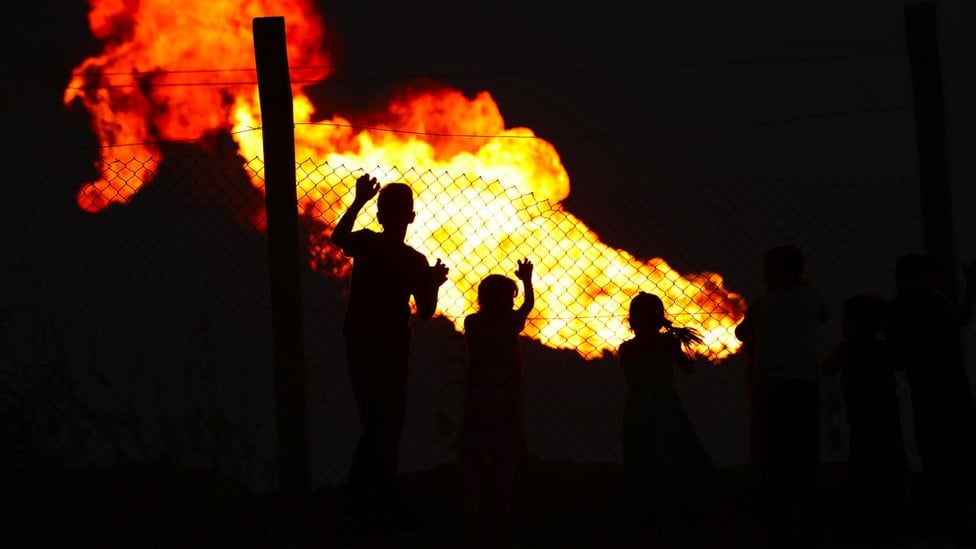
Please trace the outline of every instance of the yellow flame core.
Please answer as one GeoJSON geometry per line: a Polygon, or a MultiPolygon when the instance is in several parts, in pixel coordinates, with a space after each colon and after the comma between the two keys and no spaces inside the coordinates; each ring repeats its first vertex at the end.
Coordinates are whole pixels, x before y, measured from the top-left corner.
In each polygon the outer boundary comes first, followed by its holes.
{"type": "MultiPolygon", "coordinates": [[[[312,262],[318,266],[338,261],[337,275],[348,273],[348,263],[328,242],[326,236],[353,199],[355,177],[338,175],[332,166],[377,166],[371,173],[386,183],[391,175],[410,184],[415,192],[418,218],[409,228],[407,240],[431,259],[440,258],[450,267],[449,280],[441,289],[438,311],[462,330],[464,317],[476,308],[478,283],[490,272],[513,276],[518,258],[529,258],[535,263],[536,306],[524,334],[550,347],[573,349],[585,358],[596,358],[630,337],[627,314],[630,299],[642,290],[660,294],[676,324],[697,328],[705,340],[696,351],[716,362],[735,352],[739,345],[733,330],[745,307],[741,297],[722,288],[722,278],[714,272],[684,277],[660,259],[640,260],[629,253],[604,244],[581,220],[564,210],[560,203],[570,192],[568,176],[554,147],[525,128],[506,129],[496,104],[486,92],[467,100],[459,91],[440,89],[405,94],[371,125],[376,130],[357,130],[338,117],[319,125],[297,125],[296,138],[299,157],[324,159],[327,165],[308,160],[299,166],[300,213],[319,219],[326,228],[314,247],[322,251],[312,262]],[[435,128],[436,138],[412,134],[421,127],[435,128]],[[420,166],[429,171],[400,173],[397,166],[420,166]],[[494,137],[474,138],[474,131],[491,131],[494,137]],[[383,132],[383,127],[396,128],[401,132],[383,132]],[[445,174],[479,174],[477,178],[445,174]]],[[[361,225],[380,231],[374,214],[361,220],[361,225]]]]}
{"type": "MultiPolygon", "coordinates": [[[[367,170],[385,183],[394,178],[411,184],[416,196],[417,220],[409,227],[407,243],[450,266],[449,279],[441,288],[438,312],[462,329],[463,317],[476,309],[478,284],[487,273],[514,274],[517,259],[528,258],[535,264],[536,305],[524,334],[550,347],[572,349],[587,359],[598,357],[630,337],[626,316],[630,299],[642,290],[659,294],[676,324],[696,328],[705,340],[696,350],[714,362],[722,360],[740,347],[733,331],[745,308],[742,297],[723,288],[721,275],[711,273],[683,276],[658,258],[644,260],[604,244],[585,224],[560,206],[570,191],[569,178],[554,147],[525,128],[507,128],[496,104],[486,91],[469,98],[454,89],[431,87],[406,92],[358,128],[343,116],[313,122],[314,104],[304,93],[295,89],[294,106],[297,166],[299,214],[319,221],[322,232],[312,236],[312,266],[334,276],[348,276],[350,263],[328,240],[332,228],[353,199],[354,171],[367,170]]],[[[111,43],[104,54],[84,60],[65,93],[66,104],[78,101],[93,114],[93,128],[104,146],[136,143],[131,162],[119,162],[104,154],[101,178],[79,190],[78,206],[95,213],[114,203],[125,203],[152,178],[161,156],[149,136],[171,139],[199,138],[217,130],[231,130],[244,159],[262,159],[261,121],[255,84],[213,84],[227,75],[192,70],[215,65],[253,66],[253,45],[250,33],[251,13],[289,13],[289,56],[293,64],[324,65],[321,24],[305,2],[234,2],[202,2],[142,1],[134,14],[118,2],[96,2],[90,20],[94,32],[111,43]],[[103,87],[114,73],[145,74],[149,86],[103,87]],[[163,85],[188,76],[205,87],[163,85]]],[[[244,165],[255,188],[264,191],[262,163],[249,161],[244,165]]],[[[364,212],[360,225],[380,230],[374,216],[364,212]]],[[[324,79],[328,71],[320,67],[315,74],[324,79]]]]}

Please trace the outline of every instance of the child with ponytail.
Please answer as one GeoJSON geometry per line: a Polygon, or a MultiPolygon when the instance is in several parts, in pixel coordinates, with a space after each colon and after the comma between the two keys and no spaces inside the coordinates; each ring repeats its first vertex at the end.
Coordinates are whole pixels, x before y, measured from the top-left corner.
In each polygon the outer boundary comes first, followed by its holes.
{"type": "Polygon", "coordinates": [[[666,318],[664,304],[658,296],[643,291],[631,300],[628,320],[634,337],[620,344],[618,355],[627,383],[628,390],[624,410],[622,433],[625,502],[629,511],[629,545],[642,547],[648,544],[665,547],[676,545],[675,512],[679,504],[691,502],[700,492],[714,470],[673,384],[673,373],[676,368],[688,373],[693,371],[695,364],[694,345],[703,341],[694,329],[674,325],[666,318]]]}

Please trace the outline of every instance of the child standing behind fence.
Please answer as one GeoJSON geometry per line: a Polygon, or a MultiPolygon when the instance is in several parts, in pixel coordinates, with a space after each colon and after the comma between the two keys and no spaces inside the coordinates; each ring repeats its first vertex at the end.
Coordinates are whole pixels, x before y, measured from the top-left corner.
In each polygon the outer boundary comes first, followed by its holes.
{"type": "Polygon", "coordinates": [[[347,484],[350,510],[356,520],[364,520],[371,526],[388,526],[398,510],[397,475],[399,444],[405,417],[409,353],[412,336],[410,325],[412,296],[419,318],[428,319],[435,313],[439,288],[447,279],[448,268],[439,259],[431,267],[424,255],[404,242],[407,228],[415,219],[413,192],[405,183],[391,183],[381,188],[375,177],[364,174],[357,178],[353,202],[337,223],[331,236],[332,242],[353,260],[350,290],[343,330],[345,338],[348,374],[358,409],[362,431],[357,442],[347,484]],[[377,196],[377,218],[383,230],[379,233],[369,229],[352,230],[362,208],[377,196]]]}
{"type": "Polygon", "coordinates": [[[691,495],[708,476],[712,465],[685,411],[673,383],[673,372],[676,367],[690,373],[695,365],[687,347],[702,340],[691,328],[673,326],[666,317],[663,303],[657,295],[641,292],[630,302],[629,323],[635,337],[622,343],[619,348],[619,359],[626,378],[628,390],[623,414],[622,441],[624,473],[624,496],[629,512],[628,537],[629,547],[670,546],[677,544],[674,520],[676,506],[691,495]]]}
{"type": "Polygon", "coordinates": [[[941,261],[929,255],[909,254],[898,259],[895,270],[897,294],[893,301],[885,334],[895,346],[911,391],[915,443],[922,466],[922,497],[918,507],[924,514],[923,521],[940,537],[967,545],[976,545],[976,411],[976,406],[967,369],[961,328],[971,320],[976,302],[976,260],[963,264],[966,285],[962,300],[958,305],[947,287],[949,273],[941,261]]]}
{"type": "Polygon", "coordinates": [[[518,309],[513,308],[518,289],[515,281],[503,275],[491,274],[482,280],[478,288],[479,310],[465,318],[464,331],[469,357],[463,420],[461,427],[461,449],[465,514],[472,547],[480,547],[486,538],[497,547],[507,546],[514,480],[517,465],[525,450],[521,385],[523,362],[518,337],[534,304],[535,299],[531,276],[533,265],[528,259],[519,260],[515,276],[522,281],[524,289],[523,302],[518,309]]]}
{"type": "Polygon", "coordinates": [[[886,320],[888,304],[884,298],[871,294],[858,294],[842,302],[842,329],[845,340],[838,344],[825,367],[827,373],[840,375],[842,391],[846,406],[846,418],[849,428],[849,466],[851,523],[862,541],[876,543],[894,534],[896,515],[907,494],[907,468],[895,376],[896,358],[891,343],[880,337],[886,320]]]}
{"type": "Polygon", "coordinates": [[[756,428],[760,489],[761,521],[771,547],[794,547],[813,541],[810,530],[816,526],[810,516],[818,473],[820,448],[819,411],[819,378],[821,358],[818,351],[819,325],[827,320],[828,311],[821,297],[804,279],[804,258],[801,250],[790,244],[769,249],[763,256],[765,292],[754,299],[734,333],[753,356],[751,361],[756,371],[756,428]]]}

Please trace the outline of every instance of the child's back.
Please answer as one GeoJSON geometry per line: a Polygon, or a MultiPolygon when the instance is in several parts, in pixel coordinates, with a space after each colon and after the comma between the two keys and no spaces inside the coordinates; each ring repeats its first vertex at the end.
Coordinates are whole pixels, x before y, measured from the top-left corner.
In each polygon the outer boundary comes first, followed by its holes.
{"type": "Polygon", "coordinates": [[[828,316],[827,308],[817,291],[804,281],[804,260],[802,251],[794,245],[770,248],[763,256],[763,274],[766,292],[757,296],[749,306],[735,333],[749,355],[750,380],[755,379],[754,430],[760,478],[761,520],[772,545],[792,546],[816,528],[811,502],[815,494],[819,463],[819,326],[828,316]]]}
{"type": "Polygon", "coordinates": [[[876,541],[893,533],[895,514],[906,496],[907,470],[895,374],[897,361],[891,343],[879,337],[887,318],[888,304],[882,297],[862,293],[847,299],[842,304],[844,341],[837,346],[836,356],[847,413],[846,419],[850,429],[848,462],[851,493],[852,523],[860,534],[876,541]]]}
{"type": "Polygon", "coordinates": [[[524,321],[519,319],[517,311],[506,310],[493,312],[476,312],[466,317],[464,325],[466,341],[470,356],[465,395],[465,410],[461,431],[463,448],[467,451],[490,457],[499,453],[517,453],[524,450],[523,415],[521,392],[521,381],[523,362],[517,339],[524,321]]]}
{"type": "Polygon", "coordinates": [[[763,275],[766,291],[755,298],[749,306],[744,319],[736,328],[737,337],[749,345],[753,352],[759,379],[775,378],[814,382],[818,379],[817,365],[819,364],[818,339],[819,326],[827,319],[827,309],[819,293],[804,280],[804,261],[801,249],[787,245],[772,248],[765,253],[763,259],[763,275]]]}
{"type": "Polygon", "coordinates": [[[519,260],[515,276],[523,282],[524,296],[521,307],[513,308],[518,289],[515,281],[503,275],[491,274],[484,278],[478,288],[479,310],[465,317],[464,332],[469,358],[460,441],[462,463],[465,516],[471,546],[480,547],[486,536],[495,538],[492,543],[499,546],[507,546],[515,472],[519,461],[526,451],[523,423],[521,384],[523,361],[518,338],[534,305],[534,290],[531,277],[534,266],[528,259],[519,260]]]}
{"type": "Polygon", "coordinates": [[[849,340],[839,344],[837,349],[843,394],[847,409],[847,422],[851,429],[852,454],[862,437],[877,441],[898,438],[896,449],[901,453],[901,429],[896,377],[894,373],[894,354],[888,342],[882,339],[849,340]]]}

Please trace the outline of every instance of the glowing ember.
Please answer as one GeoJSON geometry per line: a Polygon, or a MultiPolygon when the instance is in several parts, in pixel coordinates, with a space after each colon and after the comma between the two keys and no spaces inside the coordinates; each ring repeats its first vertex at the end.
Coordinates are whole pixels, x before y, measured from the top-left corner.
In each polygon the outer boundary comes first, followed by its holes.
{"type": "MultiPolygon", "coordinates": [[[[450,268],[450,280],[442,287],[438,313],[454,321],[460,331],[462,318],[475,308],[477,282],[489,272],[513,273],[516,259],[528,256],[536,265],[537,310],[525,333],[550,347],[573,349],[586,358],[594,358],[631,336],[626,323],[628,302],[640,290],[660,293],[677,323],[698,328],[706,340],[699,351],[716,362],[739,349],[732,330],[744,311],[743,298],[724,289],[718,274],[682,276],[660,259],[645,261],[606,245],[578,219],[561,208],[560,202],[570,194],[569,178],[554,147],[525,128],[506,128],[497,106],[487,91],[470,99],[454,89],[442,88],[409,91],[372,117],[369,130],[356,128],[341,116],[312,124],[313,103],[296,87],[294,105],[297,159],[309,159],[298,166],[299,212],[321,222],[322,232],[314,236],[312,265],[335,276],[347,276],[349,263],[327,240],[332,227],[351,199],[355,176],[335,169],[368,170],[384,183],[396,179],[409,182],[417,194],[418,221],[411,226],[407,240],[432,258],[442,258],[450,268]]],[[[105,53],[82,62],[64,95],[67,103],[78,101],[92,113],[94,129],[104,149],[101,179],[79,190],[78,205],[91,213],[126,201],[151,180],[162,155],[152,141],[196,139],[218,131],[232,130],[244,158],[262,158],[261,132],[247,131],[261,126],[254,71],[213,71],[213,67],[253,67],[252,18],[272,14],[285,16],[289,61],[294,66],[321,67],[302,74],[303,81],[326,78],[327,55],[319,51],[326,37],[310,3],[299,1],[208,2],[159,0],[138,2],[131,11],[117,1],[93,0],[90,21],[93,32],[107,43],[105,53]],[[120,162],[111,147],[132,144],[131,162],[120,162]]],[[[247,166],[254,186],[263,191],[263,175],[247,166]]]]}

